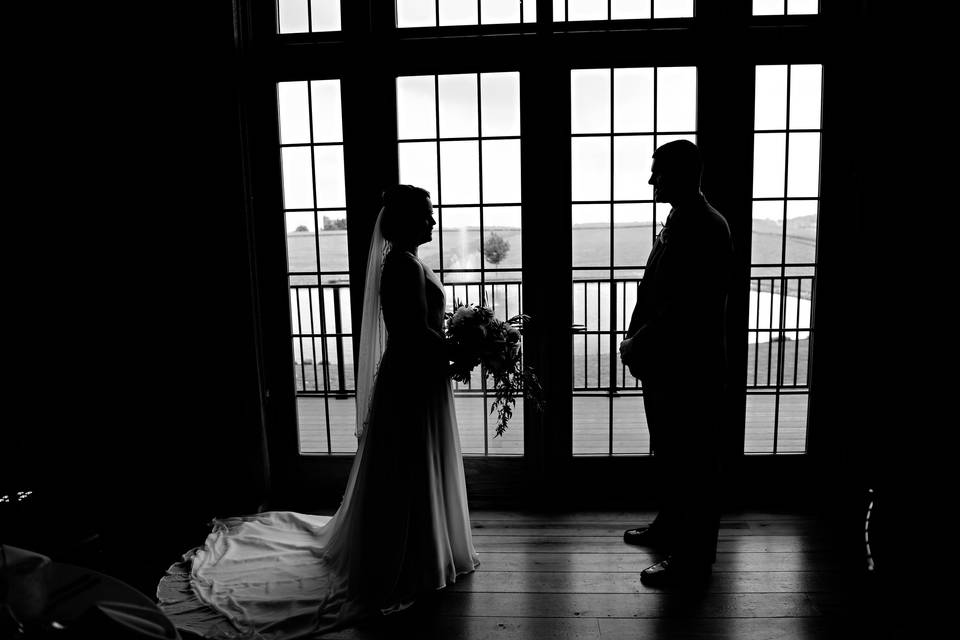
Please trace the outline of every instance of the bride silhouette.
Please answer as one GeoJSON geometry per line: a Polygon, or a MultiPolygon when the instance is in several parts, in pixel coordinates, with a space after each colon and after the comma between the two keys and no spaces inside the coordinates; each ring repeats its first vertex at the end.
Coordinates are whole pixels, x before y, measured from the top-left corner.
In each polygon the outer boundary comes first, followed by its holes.
{"type": "Polygon", "coordinates": [[[435,274],[417,258],[417,246],[430,241],[435,224],[429,192],[408,184],[386,189],[369,249],[357,373],[357,450],[340,507],[332,517],[277,511],[217,520],[204,545],[188,552],[181,562],[172,566],[158,588],[160,605],[179,627],[207,637],[293,638],[348,626],[364,619],[394,613],[410,606],[419,596],[442,588],[479,565],[471,534],[462,459],[442,327],[445,302],[443,286],[435,274]]]}

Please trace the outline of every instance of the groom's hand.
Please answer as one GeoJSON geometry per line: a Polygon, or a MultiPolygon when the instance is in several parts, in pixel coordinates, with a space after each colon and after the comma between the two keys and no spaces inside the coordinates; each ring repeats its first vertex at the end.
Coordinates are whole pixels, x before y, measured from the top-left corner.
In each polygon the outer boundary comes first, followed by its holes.
{"type": "Polygon", "coordinates": [[[619,351],[621,362],[626,365],[631,375],[637,378],[640,378],[639,371],[634,369],[636,362],[634,351],[636,348],[635,338],[628,338],[620,343],[619,351]]]}
{"type": "Polygon", "coordinates": [[[633,338],[627,338],[620,343],[619,348],[619,353],[621,361],[625,364],[628,364],[628,361],[632,359],[632,352],[634,344],[633,338]]]}

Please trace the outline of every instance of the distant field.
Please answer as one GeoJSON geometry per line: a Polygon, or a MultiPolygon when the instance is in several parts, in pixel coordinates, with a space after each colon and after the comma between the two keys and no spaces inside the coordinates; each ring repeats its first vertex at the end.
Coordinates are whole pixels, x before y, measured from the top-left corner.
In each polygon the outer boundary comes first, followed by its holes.
{"type": "MultiPolygon", "coordinates": [[[[291,271],[315,271],[317,250],[324,271],[347,271],[347,231],[321,231],[316,239],[311,232],[291,233],[287,235],[289,267],[291,271]]],[[[640,223],[614,225],[612,258],[616,267],[636,267],[645,265],[654,237],[653,225],[640,223]]],[[[573,267],[602,266],[610,265],[611,255],[610,230],[608,226],[582,225],[573,228],[573,267]]],[[[449,229],[443,231],[444,269],[479,268],[481,262],[479,229],[449,229]]],[[[799,262],[813,262],[816,235],[815,216],[790,220],[786,245],[788,261],[799,262]]],[[[783,239],[779,224],[759,219],[754,224],[752,240],[752,262],[757,263],[780,263],[783,239]]],[[[522,263],[522,246],[520,228],[494,228],[486,231],[497,233],[509,243],[510,249],[498,268],[519,268],[522,263]]],[[[420,248],[419,255],[424,262],[435,269],[439,269],[439,235],[435,234],[435,240],[420,248]]]]}

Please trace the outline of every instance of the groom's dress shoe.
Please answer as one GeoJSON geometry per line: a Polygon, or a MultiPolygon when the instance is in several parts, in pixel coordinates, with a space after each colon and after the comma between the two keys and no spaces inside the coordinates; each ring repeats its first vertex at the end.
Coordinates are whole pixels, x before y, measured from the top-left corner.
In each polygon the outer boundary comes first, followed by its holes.
{"type": "Polygon", "coordinates": [[[667,540],[665,536],[649,526],[627,530],[624,533],[624,542],[633,545],[662,548],[667,546],[667,540]]]}
{"type": "Polygon", "coordinates": [[[694,588],[706,586],[712,574],[712,567],[711,563],[683,561],[672,556],[645,569],[641,573],[641,583],[647,586],[656,587],[690,587],[694,588]]]}

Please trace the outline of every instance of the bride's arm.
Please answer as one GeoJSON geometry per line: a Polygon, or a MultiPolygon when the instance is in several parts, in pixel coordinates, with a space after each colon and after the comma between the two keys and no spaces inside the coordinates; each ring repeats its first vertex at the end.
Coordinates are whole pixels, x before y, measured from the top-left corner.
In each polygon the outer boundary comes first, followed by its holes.
{"type": "Polygon", "coordinates": [[[411,345],[416,344],[431,351],[436,351],[439,358],[445,354],[445,337],[428,323],[426,294],[426,281],[422,267],[413,257],[406,254],[392,255],[385,263],[381,287],[381,299],[385,324],[389,335],[411,345]]]}

